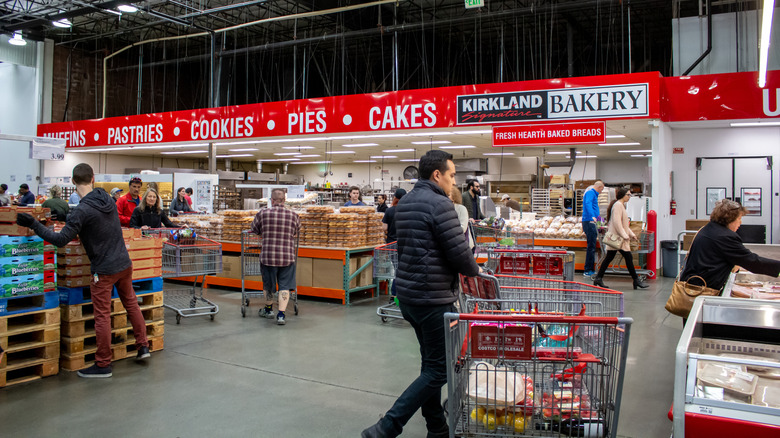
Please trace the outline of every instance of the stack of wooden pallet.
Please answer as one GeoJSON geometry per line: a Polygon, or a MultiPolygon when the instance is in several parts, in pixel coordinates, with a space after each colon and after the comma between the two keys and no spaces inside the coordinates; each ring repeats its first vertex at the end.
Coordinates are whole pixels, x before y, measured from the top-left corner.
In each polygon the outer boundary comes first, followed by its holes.
{"type": "MultiPolygon", "coordinates": [[[[63,370],[73,371],[81,369],[94,363],[97,347],[94,326],[94,310],[89,287],[66,288],[60,287],[61,342],[60,347],[61,352],[60,365],[63,370]]],[[[162,350],[164,346],[164,317],[162,279],[158,278],[135,280],[133,284],[140,307],[145,320],[145,327],[151,352],[162,350]]],[[[136,345],[132,327],[115,288],[112,293],[111,315],[112,340],[111,345],[113,360],[119,360],[135,355],[136,345]]]]}

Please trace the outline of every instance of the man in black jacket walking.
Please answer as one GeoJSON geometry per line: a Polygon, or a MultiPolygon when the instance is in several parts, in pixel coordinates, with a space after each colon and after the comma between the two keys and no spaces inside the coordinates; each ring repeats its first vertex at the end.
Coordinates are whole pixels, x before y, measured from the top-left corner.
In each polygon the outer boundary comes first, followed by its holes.
{"type": "Polygon", "coordinates": [[[448,196],[454,184],[455,168],[451,154],[437,150],[426,152],[419,162],[420,178],[413,189],[398,203],[395,218],[398,241],[397,295],[403,316],[413,327],[419,343],[422,357],[421,373],[403,393],[380,421],[362,432],[362,437],[395,437],[401,434],[403,427],[417,410],[421,409],[426,422],[429,437],[449,437],[449,431],[441,402],[441,388],[447,383],[444,312],[457,312],[454,303],[458,297],[458,273],[475,277],[479,270],[467,243],[452,202],[448,196]]]}
{"type": "Polygon", "coordinates": [[[17,224],[31,228],[39,236],[59,247],[65,246],[78,235],[91,263],[92,282],[90,290],[94,307],[97,350],[95,357],[95,364],[78,372],[79,377],[92,378],[107,378],[112,376],[111,358],[112,360],[110,314],[112,289],[116,285],[120,299],[127,313],[132,325],[137,347],[137,360],[145,359],[150,356],[144,318],[137,301],[132,285],[132,263],[125,245],[116,206],[110,195],[101,188],[93,189],[94,175],[92,168],[88,164],[82,163],[74,167],[72,180],[81,199],[78,208],[73,209],[67,218],[67,223],[60,233],[53,232],[34,219],[31,215],[24,213],[17,214],[17,224]]]}

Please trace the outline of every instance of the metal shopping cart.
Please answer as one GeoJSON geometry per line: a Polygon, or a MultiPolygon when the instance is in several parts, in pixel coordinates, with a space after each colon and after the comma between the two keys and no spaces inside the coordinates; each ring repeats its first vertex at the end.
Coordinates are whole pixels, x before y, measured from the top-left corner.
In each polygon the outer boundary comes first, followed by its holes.
{"type": "Polygon", "coordinates": [[[534,232],[512,230],[505,227],[502,223],[500,227],[485,226],[469,223],[469,231],[474,239],[477,255],[484,254],[488,249],[497,248],[534,248],[534,232]]]}
{"type": "MultiPolygon", "coordinates": [[[[377,246],[374,250],[373,277],[378,281],[388,281],[388,294],[395,279],[398,263],[398,259],[397,242],[393,242],[383,245],[377,246]]],[[[399,319],[403,319],[395,297],[391,297],[390,303],[377,307],[377,314],[381,319],[382,322],[387,322],[388,318],[399,319]]]]}
{"type": "MultiPolygon", "coordinates": [[[[245,285],[246,277],[263,275],[260,260],[260,255],[262,251],[262,237],[254,233],[250,230],[244,230],[241,234],[241,288],[242,292],[241,305],[241,311],[242,317],[246,316],[247,309],[250,304],[250,296],[260,297],[264,295],[264,291],[247,290],[245,285]]],[[[290,290],[290,298],[294,307],[294,315],[299,314],[297,290],[290,290]]],[[[298,236],[296,236],[294,246],[294,253],[298,255],[298,236]]]]}
{"type": "Polygon", "coordinates": [[[545,250],[533,248],[486,248],[488,260],[485,267],[495,273],[557,279],[571,281],[574,276],[574,252],[563,250],[545,250]]]}
{"type": "Polygon", "coordinates": [[[447,313],[445,318],[448,389],[448,405],[450,436],[497,436],[501,437],[524,436],[561,437],[565,436],[616,437],[629,337],[632,318],[550,315],[522,315],[510,313],[481,313],[463,314],[447,313]],[[544,341],[553,337],[560,340],[555,348],[543,346],[544,341]],[[550,334],[553,328],[559,335],[550,334]]]}
{"type": "MultiPolygon", "coordinates": [[[[637,235],[637,241],[631,241],[631,251],[634,262],[636,268],[636,272],[640,280],[643,281],[647,278],[653,278],[656,273],[647,268],[648,255],[653,252],[655,243],[654,232],[642,231],[637,235]]],[[[624,259],[619,252],[605,272],[608,274],[615,274],[619,275],[628,274],[624,259]]],[[[604,244],[603,240],[606,233],[606,229],[599,229],[600,246],[602,255],[597,264],[597,268],[607,256],[607,251],[611,249],[609,246],[604,244]]]]}
{"type": "Polygon", "coordinates": [[[477,277],[460,276],[462,294],[461,309],[468,313],[491,310],[521,312],[530,314],[539,313],[552,313],[557,314],[620,317],[624,316],[624,301],[622,292],[616,291],[578,282],[544,278],[509,275],[494,275],[481,274],[477,277]]]}
{"type": "Polygon", "coordinates": [[[220,243],[194,235],[185,237],[180,229],[156,229],[144,230],[145,234],[163,239],[162,252],[162,278],[168,278],[195,277],[193,286],[185,289],[169,288],[164,288],[164,307],[175,311],[178,325],[183,317],[204,316],[209,315],[212,321],[219,310],[218,305],[203,297],[203,287],[206,275],[212,275],[222,271],[222,248],[220,243]],[[199,276],[202,276],[200,289],[196,292],[199,276]]]}

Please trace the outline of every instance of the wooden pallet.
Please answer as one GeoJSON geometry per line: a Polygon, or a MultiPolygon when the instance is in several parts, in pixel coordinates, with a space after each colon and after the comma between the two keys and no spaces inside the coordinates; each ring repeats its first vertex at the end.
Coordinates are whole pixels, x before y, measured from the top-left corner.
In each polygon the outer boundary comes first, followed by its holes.
{"type": "MultiPolygon", "coordinates": [[[[63,336],[61,339],[60,351],[63,356],[71,356],[81,354],[94,353],[97,349],[95,329],[91,329],[85,335],[71,337],[63,336]]],[[[134,343],[134,333],[132,327],[112,328],[112,347],[130,343],[134,343]]],[[[148,338],[157,337],[162,337],[164,334],[164,321],[147,321],[146,326],[146,333],[148,338]]]]}
{"type": "MultiPolygon", "coordinates": [[[[62,321],[61,326],[61,333],[62,337],[68,337],[72,338],[82,336],[93,334],[95,325],[94,314],[90,317],[74,321],[62,321]]],[[[161,306],[145,306],[140,308],[144,319],[148,323],[164,320],[164,308],[161,306]]],[[[129,326],[128,318],[126,313],[115,314],[110,316],[112,330],[124,329],[129,326]]]]}
{"type": "Polygon", "coordinates": [[[21,383],[56,374],[58,370],[60,327],[59,309],[54,308],[0,317],[0,345],[6,353],[0,363],[0,387],[21,383]]]}
{"type": "MultiPolygon", "coordinates": [[[[90,319],[94,319],[94,309],[92,301],[86,303],[60,306],[61,318],[62,321],[76,321],[90,319]]],[[[144,295],[138,295],[137,298],[142,309],[162,306],[163,302],[163,292],[155,292],[144,295]]],[[[111,315],[125,314],[126,312],[119,298],[114,298],[111,303],[111,315]]]]}
{"type": "MultiPolygon", "coordinates": [[[[84,352],[71,355],[62,355],[60,358],[60,368],[67,371],[77,371],[93,364],[95,360],[96,347],[87,349],[84,352]]],[[[130,340],[122,344],[112,345],[112,361],[119,360],[134,356],[136,351],[134,338],[130,340]]],[[[150,351],[161,351],[164,347],[164,338],[160,336],[148,339],[150,351]]]]}

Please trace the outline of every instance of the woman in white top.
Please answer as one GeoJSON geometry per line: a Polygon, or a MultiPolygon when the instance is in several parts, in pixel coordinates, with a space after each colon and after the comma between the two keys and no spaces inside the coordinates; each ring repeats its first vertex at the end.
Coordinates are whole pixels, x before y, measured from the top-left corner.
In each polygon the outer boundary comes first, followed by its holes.
{"type": "Polygon", "coordinates": [[[632,255],[630,251],[630,240],[638,239],[629,227],[629,219],[625,207],[631,196],[629,190],[625,188],[619,188],[616,193],[616,200],[612,201],[607,212],[608,232],[618,235],[623,239],[620,250],[609,249],[594,280],[594,285],[602,287],[607,287],[603,282],[603,277],[607,269],[619,250],[623,258],[629,273],[633,279],[633,289],[650,287],[649,285],[638,278],[633,262],[632,255]]]}

